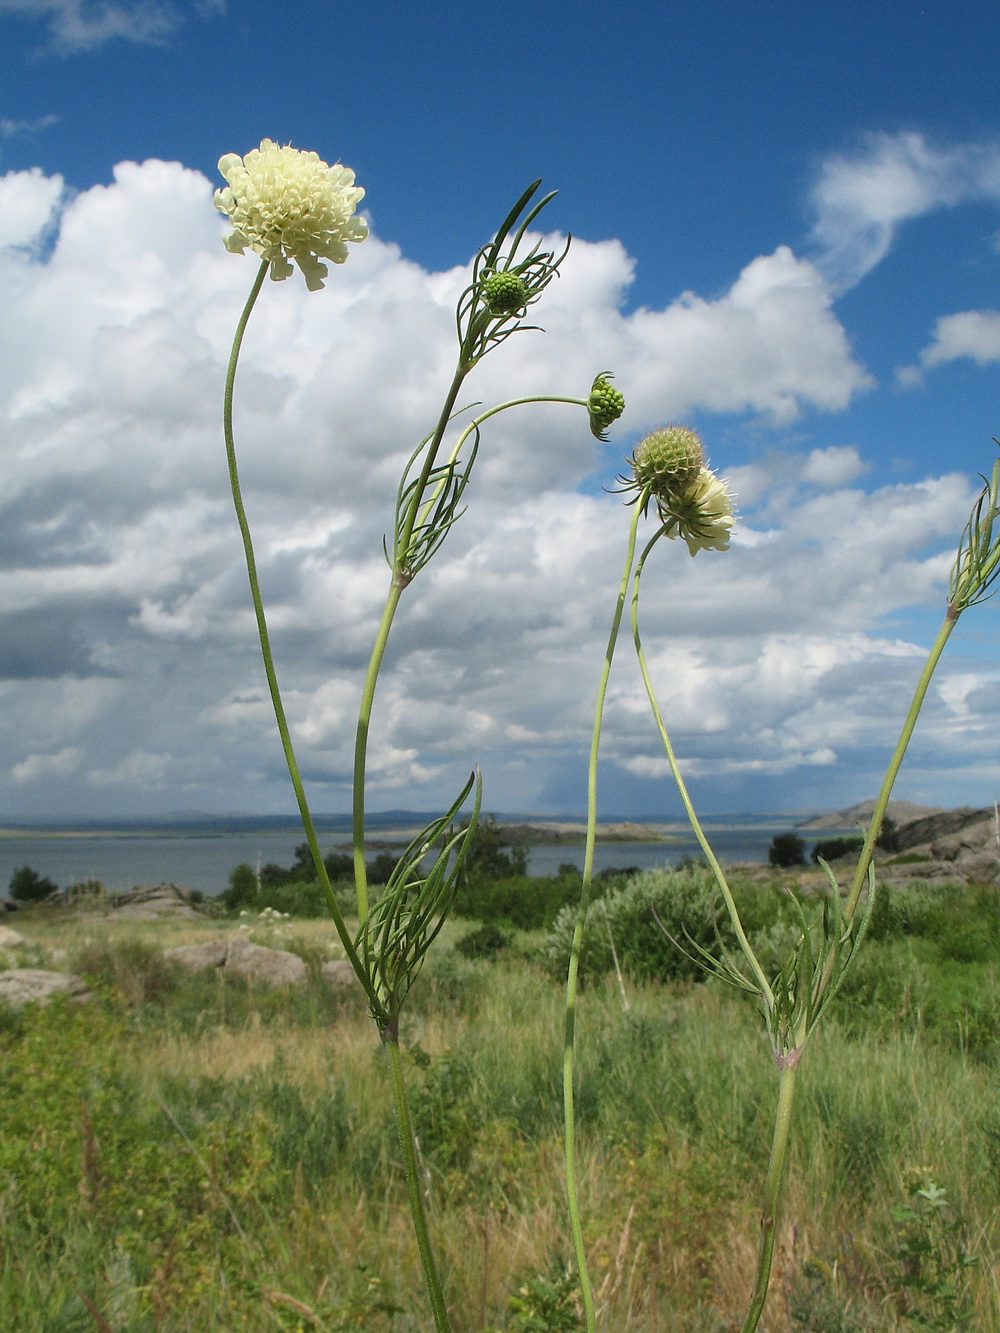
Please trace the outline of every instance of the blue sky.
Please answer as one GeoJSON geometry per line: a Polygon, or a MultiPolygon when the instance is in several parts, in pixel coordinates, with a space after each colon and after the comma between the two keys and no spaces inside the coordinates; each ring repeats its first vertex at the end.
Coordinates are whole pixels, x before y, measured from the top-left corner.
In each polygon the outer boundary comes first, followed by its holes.
{"type": "MultiPolygon", "coordinates": [[[[603,452],[564,418],[538,416],[497,430],[475,504],[404,617],[387,667],[371,803],[426,808],[447,798],[468,763],[482,762],[493,808],[581,809],[589,709],[624,529],[619,502],[602,491],[641,432],[678,417],[697,427],[739,496],[741,528],[729,554],[671,552],[650,602],[648,640],[679,750],[706,810],[844,805],[872,792],[940,609],[946,557],[1000,433],[1000,141],[993,62],[1000,20],[994,5],[720,3],[682,7],[574,3],[336,6],[287,3],[0,0],[0,282],[8,315],[0,389],[5,464],[0,667],[0,816],[290,808],[246,622],[221,466],[217,403],[229,334],[251,271],[216,245],[224,226],[210,206],[221,152],[245,152],[267,134],[355,169],[373,235],[321,294],[269,286],[245,359],[246,459],[293,716],[318,809],[346,809],[351,707],[383,587],[378,545],[392,497],[390,462],[427,428],[448,351],[444,294],[528,180],[560,190],[544,225],[577,238],[563,278],[538,314],[544,327],[483,372],[482,398],[507,397],[523,381],[564,394],[611,366],[631,408],[603,452]]],[[[930,804],[987,803],[1000,787],[993,737],[1000,686],[996,609],[988,604],[962,621],[898,793],[930,804]]],[[[611,696],[601,806],[650,815],[677,809],[630,664],[624,659],[611,696]]]]}

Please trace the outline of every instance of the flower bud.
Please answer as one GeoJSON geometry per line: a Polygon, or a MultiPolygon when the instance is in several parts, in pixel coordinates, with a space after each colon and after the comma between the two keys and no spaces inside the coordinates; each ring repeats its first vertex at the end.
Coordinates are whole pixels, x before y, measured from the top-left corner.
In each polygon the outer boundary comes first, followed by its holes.
{"type": "Polygon", "coordinates": [[[636,482],[640,489],[648,488],[653,496],[659,498],[666,493],[674,491],[697,478],[704,465],[704,451],[700,437],[695,431],[683,426],[670,425],[654,431],[643,439],[634,452],[631,461],[636,482]]]}
{"type": "Polygon", "coordinates": [[[515,273],[505,271],[496,273],[489,273],[482,282],[482,298],[490,314],[500,316],[510,315],[515,313],[526,305],[529,293],[524,281],[515,273]]]}
{"type": "Polygon", "coordinates": [[[601,372],[594,380],[588,402],[591,431],[595,437],[601,440],[607,440],[606,429],[623,414],[625,406],[624,396],[609,383],[612,377],[610,372],[601,372]]]}

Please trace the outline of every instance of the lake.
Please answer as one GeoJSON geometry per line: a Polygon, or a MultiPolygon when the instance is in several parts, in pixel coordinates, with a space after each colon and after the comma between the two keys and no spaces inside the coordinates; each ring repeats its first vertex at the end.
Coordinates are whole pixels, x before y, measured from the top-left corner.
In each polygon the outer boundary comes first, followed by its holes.
{"type": "MultiPolygon", "coordinates": [[[[125,831],[33,829],[0,831],[0,896],[5,892],[13,869],[27,864],[62,888],[89,879],[98,879],[113,893],[139,885],[171,882],[213,895],[226,889],[231,871],[238,863],[292,865],[295,849],[303,840],[302,829],[204,827],[196,831],[148,827],[125,831]]],[[[765,861],[773,835],[791,830],[799,816],[737,816],[707,818],[706,830],[721,862],[765,861]]],[[[696,839],[682,825],[671,823],[671,842],[598,842],[595,853],[595,868],[676,865],[685,857],[701,855],[696,839]]],[[[562,863],[583,867],[583,843],[540,844],[528,848],[528,873],[537,876],[555,874],[562,863]]],[[[324,852],[343,845],[349,836],[346,828],[319,834],[324,852]]],[[[803,835],[807,848],[815,838],[832,836],[826,831],[818,835],[803,835]]]]}

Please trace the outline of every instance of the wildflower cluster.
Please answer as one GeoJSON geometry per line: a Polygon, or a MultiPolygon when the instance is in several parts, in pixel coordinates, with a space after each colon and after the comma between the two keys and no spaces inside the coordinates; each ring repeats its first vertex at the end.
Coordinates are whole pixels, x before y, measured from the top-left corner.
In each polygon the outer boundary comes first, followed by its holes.
{"type": "Polygon", "coordinates": [[[240,255],[248,248],[270,264],[270,277],[277,281],[289,277],[293,271],[291,259],[300,267],[310,291],[321,289],[328,271],[321,258],[342,264],[348,256],[347,242],[362,242],[368,234],[367,223],[353,214],[365,191],[356,185],[354,172],[340,164],[328,165],[314,152],[305,152],[264,139],[244,157],[231,153],[219,158],[219,171],[229,184],[215,192],[215,207],[228,216],[235,229],[223,239],[227,249],[240,255]]]}

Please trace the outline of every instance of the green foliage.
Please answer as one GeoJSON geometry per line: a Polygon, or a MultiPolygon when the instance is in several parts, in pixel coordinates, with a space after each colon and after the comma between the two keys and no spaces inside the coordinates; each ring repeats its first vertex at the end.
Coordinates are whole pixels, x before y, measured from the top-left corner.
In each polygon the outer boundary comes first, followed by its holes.
{"type": "Polygon", "coordinates": [[[487,880],[497,880],[527,876],[527,851],[523,846],[508,842],[492,814],[480,819],[468,845],[460,879],[461,888],[487,880]]]}
{"type": "Polygon", "coordinates": [[[563,907],[580,899],[580,880],[578,874],[544,878],[521,874],[502,878],[483,877],[459,884],[453,908],[454,915],[492,924],[502,924],[525,930],[536,929],[551,925],[563,907]]]}
{"type": "Polygon", "coordinates": [[[850,854],[856,856],[863,846],[864,839],[860,836],[839,836],[818,841],[813,848],[810,854],[811,861],[815,864],[821,859],[829,862],[837,860],[850,854]]]}
{"type": "Polygon", "coordinates": [[[54,893],[58,892],[58,886],[47,877],[43,877],[30,866],[26,865],[14,870],[9,881],[10,896],[17,901],[26,902],[42,901],[54,893]]]}
{"type": "Polygon", "coordinates": [[[554,1256],[546,1273],[535,1273],[517,1282],[516,1289],[507,1303],[512,1317],[505,1326],[507,1333],[574,1333],[584,1327],[578,1311],[580,1301],[577,1282],[568,1265],[560,1257],[554,1256]]]}
{"type": "Polygon", "coordinates": [[[971,1327],[973,1316],[970,1271],[978,1262],[968,1247],[968,1225],[961,1213],[955,1211],[945,1192],[928,1178],[922,1185],[919,1178],[911,1182],[909,1203],[891,1210],[896,1226],[894,1256],[898,1265],[894,1283],[899,1293],[901,1307],[913,1328],[934,1333],[958,1333],[971,1327]]]}
{"type": "Polygon", "coordinates": [[[789,832],[776,835],[773,839],[768,854],[769,864],[781,868],[789,868],[805,864],[804,849],[804,844],[801,838],[793,833],[789,832]]]}
{"type": "MultiPolygon", "coordinates": [[[[652,869],[590,904],[580,962],[580,977],[600,975],[613,969],[615,953],[622,971],[636,980],[700,978],[704,971],[692,956],[691,941],[719,957],[730,934],[727,923],[718,923],[714,903],[714,880],[707,870],[652,869]]],[[[565,976],[577,914],[575,905],[562,909],[542,946],[541,957],[546,970],[554,976],[565,976]]]]}
{"type": "Polygon", "coordinates": [[[855,1314],[838,1293],[832,1268],[818,1259],[806,1261],[797,1277],[789,1297],[789,1312],[796,1328],[813,1333],[869,1333],[871,1321],[862,1314],[855,1314]]]}
{"type": "Polygon", "coordinates": [[[470,932],[457,941],[455,948],[460,955],[469,959],[495,959],[498,953],[509,946],[512,937],[494,924],[490,923],[470,932]]]}

